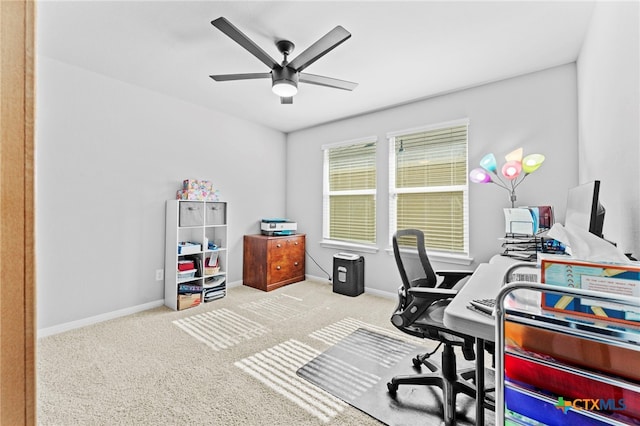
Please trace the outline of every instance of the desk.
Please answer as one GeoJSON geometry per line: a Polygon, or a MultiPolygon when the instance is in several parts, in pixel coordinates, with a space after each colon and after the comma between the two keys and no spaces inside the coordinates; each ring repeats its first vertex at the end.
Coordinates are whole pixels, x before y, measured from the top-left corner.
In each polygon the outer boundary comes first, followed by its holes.
{"type": "Polygon", "coordinates": [[[445,310],[443,321],[446,327],[488,341],[495,341],[495,319],[468,309],[469,302],[474,299],[495,298],[502,287],[504,276],[509,267],[520,262],[512,258],[498,255],[491,258],[489,263],[481,263],[445,310]]]}
{"type": "MultiPolygon", "coordinates": [[[[512,266],[520,262],[513,258],[497,255],[492,258],[489,263],[480,264],[471,277],[445,309],[443,321],[447,328],[475,337],[476,341],[476,425],[484,425],[484,345],[485,341],[495,342],[496,329],[495,318],[472,311],[467,306],[472,299],[495,298],[498,294],[502,286],[505,273],[512,266]]],[[[533,262],[530,267],[536,268],[533,262]]]]}

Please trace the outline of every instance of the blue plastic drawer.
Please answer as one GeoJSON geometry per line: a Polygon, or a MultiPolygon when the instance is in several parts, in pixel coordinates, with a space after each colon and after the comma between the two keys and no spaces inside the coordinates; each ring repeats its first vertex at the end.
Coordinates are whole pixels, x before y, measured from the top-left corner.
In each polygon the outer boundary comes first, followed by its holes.
{"type": "MultiPolygon", "coordinates": [[[[611,423],[605,416],[594,414],[593,412],[571,409],[564,410],[557,407],[558,401],[551,398],[511,384],[506,384],[504,389],[505,407],[505,419],[510,418],[508,411],[515,412],[518,424],[538,425],[541,424],[552,426],[591,426],[610,425],[611,423]],[[524,421],[522,417],[517,416],[518,414],[526,418],[524,421]],[[532,420],[528,423],[526,419],[532,420]]],[[[623,422],[633,421],[632,419],[626,418],[623,422]]]]}

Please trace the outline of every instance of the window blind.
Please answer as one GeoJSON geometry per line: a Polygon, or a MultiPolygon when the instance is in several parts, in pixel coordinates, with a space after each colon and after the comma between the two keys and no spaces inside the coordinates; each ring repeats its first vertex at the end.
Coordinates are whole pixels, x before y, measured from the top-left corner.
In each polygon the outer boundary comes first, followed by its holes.
{"type": "Polygon", "coordinates": [[[345,191],[354,190],[375,189],[376,185],[375,143],[362,144],[328,149],[329,175],[330,191],[345,191]]]}
{"type": "Polygon", "coordinates": [[[401,188],[450,186],[466,184],[467,157],[466,152],[467,136],[466,125],[453,128],[420,133],[396,137],[396,187],[401,188]]]}
{"type": "Polygon", "coordinates": [[[325,148],[325,186],[324,209],[325,223],[323,236],[328,239],[364,243],[376,243],[376,214],[375,205],[376,183],[376,141],[367,141],[358,143],[325,148]]]}
{"type": "Polygon", "coordinates": [[[390,186],[391,190],[390,211],[390,236],[398,229],[416,228],[425,232],[425,246],[431,250],[460,254],[468,254],[467,163],[467,123],[392,136],[390,167],[390,186]]]}

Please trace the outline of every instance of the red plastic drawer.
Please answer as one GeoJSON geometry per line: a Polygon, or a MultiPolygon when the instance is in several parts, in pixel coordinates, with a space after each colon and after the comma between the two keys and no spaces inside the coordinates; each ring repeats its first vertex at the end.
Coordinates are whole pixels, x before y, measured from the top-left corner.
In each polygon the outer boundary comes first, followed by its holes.
{"type": "Polygon", "coordinates": [[[505,343],[509,346],[515,346],[525,350],[548,355],[554,358],[570,364],[587,368],[593,371],[599,371],[627,378],[640,383],[640,352],[629,349],[590,340],[515,323],[511,322],[505,322],[505,343]]]}
{"type": "MultiPolygon", "coordinates": [[[[510,354],[505,354],[504,361],[505,375],[508,379],[524,383],[539,389],[547,391],[566,400],[595,400],[616,401],[618,407],[622,408],[620,413],[640,420],[640,392],[613,385],[590,377],[586,377],[566,370],[562,364],[552,367],[535,361],[510,354]]],[[[638,390],[638,384],[634,387],[638,390]]]]}
{"type": "Polygon", "coordinates": [[[195,268],[194,263],[194,261],[178,261],[178,271],[184,271],[191,270],[195,268]]]}

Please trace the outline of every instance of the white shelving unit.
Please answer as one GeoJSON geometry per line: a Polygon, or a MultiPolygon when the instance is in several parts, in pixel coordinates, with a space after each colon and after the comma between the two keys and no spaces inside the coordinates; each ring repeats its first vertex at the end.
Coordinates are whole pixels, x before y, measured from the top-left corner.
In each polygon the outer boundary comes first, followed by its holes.
{"type": "Polygon", "coordinates": [[[165,285],[165,305],[175,310],[180,310],[195,306],[202,302],[208,302],[225,296],[228,265],[227,260],[227,203],[218,201],[174,200],[168,200],[166,206],[166,240],[164,281],[165,285]],[[178,264],[193,261],[194,268],[189,271],[179,271],[178,264]],[[183,246],[184,242],[192,245],[183,246]]]}

